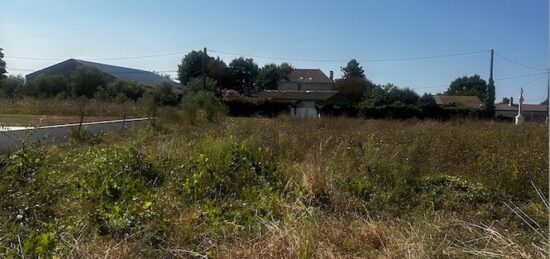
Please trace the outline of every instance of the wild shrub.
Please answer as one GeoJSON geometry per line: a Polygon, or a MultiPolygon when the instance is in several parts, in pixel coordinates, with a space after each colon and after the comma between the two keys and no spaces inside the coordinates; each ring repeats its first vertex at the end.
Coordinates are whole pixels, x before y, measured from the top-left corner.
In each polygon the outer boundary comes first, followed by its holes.
{"type": "Polygon", "coordinates": [[[105,136],[103,133],[95,134],[85,129],[79,129],[81,130],[71,128],[71,137],[70,139],[71,143],[85,144],[94,145],[98,144],[102,142],[105,136]]]}
{"type": "Polygon", "coordinates": [[[191,158],[184,166],[184,170],[188,176],[183,184],[184,192],[194,199],[210,198],[215,199],[230,197],[240,197],[247,188],[258,187],[271,184],[273,180],[274,168],[266,164],[262,160],[262,156],[258,144],[251,140],[238,142],[231,138],[223,139],[219,139],[208,137],[204,137],[197,142],[196,147],[196,155],[191,158]]]}
{"type": "Polygon", "coordinates": [[[90,218],[91,223],[97,226],[100,234],[107,234],[118,236],[125,234],[140,228],[145,219],[152,216],[151,208],[153,199],[153,189],[161,183],[163,179],[162,175],[155,168],[151,161],[135,147],[127,148],[93,148],[72,159],[82,162],[78,169],[80,173],[76,180],[76,194],[90,218]]]}
{"type": "Polygon", "coordinates": [[[208,122],[213,122],[222,115],[225,114],[225,107],[223,103],[221,103],[213,93],[205,92],[188,92],[184,97],[182,101],[182,107],[187,119],[190,124],[194,125],[197,121],[199,111],[204,111],[206,118],[208,122]]]}

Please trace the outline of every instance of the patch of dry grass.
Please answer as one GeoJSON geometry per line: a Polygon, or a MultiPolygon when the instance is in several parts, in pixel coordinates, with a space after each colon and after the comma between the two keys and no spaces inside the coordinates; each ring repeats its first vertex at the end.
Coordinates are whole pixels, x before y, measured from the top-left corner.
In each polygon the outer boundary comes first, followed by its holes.
{"type": "MultiPolygon", "coordinates": [[[[157,130],[145,129],[122,136],[108,136],[101,144],[94,146],[81,145],[49,148],[47,155],[48,166],[38,165],[29,169],[31,182],[43,181],[50,186],[63,186],[64,189],[32,187],[39,194],[16,198],[26,202],[52,190],[52,216],[39,219],[49,227],[32,227],[32,233],[53,233],[58,247],[50,255],[97,258],[126,258],[149,257],[184,258],[216,257],[221,258],[467,258],[474,257],[517,258],[546,258],[547,240],[539,236],[547,230],[547,208],[540,200],[547,190],[547,128],[540,124],[528,124],[518,127],[509,124],[481,121],[402,121],[360,120],[345,118],[299,119],[284,117],[273,119],[225,118],[213,124],[202,120],[191,126],[177,109],[161,110],[157,130]],[[125,182],[136,199],[130,198],[121,203],[78,201],[82,191],[74,186],[88,183],[89,179],[76,180],[79,176],[105,174],[107,178],[97,178],[98,183],[116,181],[118,175],[147,173],[150,169],[163,179],[156,186],[135,190],[133,184],[125,182]],[[97,225],[97,210],[115,219],[135,212],[140,221],[128,228],[124,235],[104,234],[97,225]],[[117,164],[101,154],[114,151],[114,157],[131,157],[129,164],[122,165],[123,171],[109,171],[117,164]],[[212,192],[215,198],[201,195],[195,201],[186,195],[191,189],[212,192]],[[230,186],[241,179],[254,179],[255,183],[244,182],[242,190],[230,186]],[[101,165],[97,172],[90,172],[86,164],[101,165]],[[150,202],[146,214],[140,214],[146,200],[150,202]],[[533,221],[521,220],[517,215],[528,215],[533,221]],[[215,179],[215,185],[203,179],[215,179]],[[533,185],[543,191],[539,195],[533,185]],[[251,171],[262,175],[248,175],[251,171]]],[[[15,232],[3,232],[0,228],[0,245],[9,244],[18,255],[17,241],[1,243],[12,238],[15,232]]],[[[4,210],[0,215],[15,218],[18,212],[4,210]]],[[[24,229],[19,232],[24,242],[30,230],[24,229]]],[[[96,107],[96,114],[109,114],[96,107]]],[[[1,226],[13,226],[0,220],[1,226]]]]}

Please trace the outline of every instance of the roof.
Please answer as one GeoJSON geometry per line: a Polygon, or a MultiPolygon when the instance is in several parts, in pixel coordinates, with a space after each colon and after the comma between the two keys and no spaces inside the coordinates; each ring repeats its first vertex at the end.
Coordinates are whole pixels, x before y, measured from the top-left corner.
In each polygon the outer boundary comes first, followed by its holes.
{"type": "MultiPolygon", "coordinates": [[[[30,80],[41,74],[61,74],[68,75],[80,65],[83,66],[93,67],[110,76],[116,79],[132,81],[149,86],[156,86],[167,79],[153,72],[142,70],[118,66],[110,65],[75,59],[70,59],[65,61],[27,75],[27,79],[30,80]]],[[[170,80],[173,86],[179,88],[183,88],[183,85],[170,80]]]]}
{"type": "MultiPolygon", "coordinates": [[[[522,104],[522,111],[541,112],[547,112],[547,105],[533,104],[522,104]]],[[[512,111],[517,112],[518,108],[518,104],[514,104],[511,106],[508,104],[495,104],[495,110],[498,111],[512,111]]]]}
{"type": "Polygon", "coordinates": [[[280,90],[272,90],[270,91],[263,91],[256,94],[257,97],[265,99],[274,100],[304,101],[332,101],[337,102],[346,101],[346,98],[340,93],[336,91],[302,91],[280,90]]]}
{"type": "Polygon", "coordinates": [[[482,103],[478,96],[461,96],[439,95],[433,95],[434,101],[435,99],[436,104],[441,105],[461,105],[470,108],[479,108],[482,103]]]}
{"type": "Polygon", "coordinates": [[[331,79],[328,77],[319,69],[294,69],[286,76],[281,79],[281,82],[285,82],[306,83],[333,83],[331,79]]]}

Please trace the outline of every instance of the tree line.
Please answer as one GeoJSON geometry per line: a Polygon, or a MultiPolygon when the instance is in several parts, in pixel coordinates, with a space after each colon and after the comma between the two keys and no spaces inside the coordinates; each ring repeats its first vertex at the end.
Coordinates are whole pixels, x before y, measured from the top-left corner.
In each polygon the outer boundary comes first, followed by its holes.
{"type": "MultiPolygon", "coordinates": [[[[214,58],[201,51],[192,51],[185,55],[178,66],[177,77],[180,82],[186,86],[185,91],[176,94],[168,83],[164,83],[157,87],[152,88],[132,82],[122,81],[107,82],[107,80],[98,69],[87,67],[80,67],[68,77],[62,75],[40,76],[27,83],[22,76],[12,76],[6,77],[5,62],[0,48],[0,85],[3,95],[12,98],[17,95],[21,95],[50,98],[66,98],[83,96],[100,100],[121,102],[128,101],[136,101],[145,96],[153,96],[158,103],[173,105],[178,104],[184,95],[191,95],[203,92],[210,96],[220,99],[224,94],[237,96],[246,95],[252,95],[256,92],[277,89],[277,83],[284,77],[294,70],[293,66],[287,63],[275,64],[267,64],[261,67],[251,58],[240,57],[233,59],[228,65],[218,57],[214,58]]],[[[359,107],[374,107],[388,105],[411,105],[420,106],[435,105],[431,94],[426,93],[421,96],[412,89],[407,87],[399,87],[391,83],[383,84],[376,84],[367,78],[364,69],[357,60],[352,59],[345,66],[341,67],[342,77],[335,80],[335,89],[341,93],[349,100],[349,104],[359,107]]],[[[485,81],[478,75],[460,77],[451,82],[447,90],[441,94],[456,95],[478,96],[486,104],[482,108],[494,116],[494,83],[485,81]]]]}

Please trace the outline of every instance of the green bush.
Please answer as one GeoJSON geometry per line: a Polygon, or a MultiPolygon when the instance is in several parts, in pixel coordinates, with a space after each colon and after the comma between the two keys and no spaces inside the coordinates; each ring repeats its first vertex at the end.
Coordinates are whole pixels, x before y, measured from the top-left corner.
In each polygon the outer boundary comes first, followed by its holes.
{"type": "Polygon", "coordinates": [[[231,139],[217,139],[206,137],[199,140],[196,147],[196,156],[192,157],[184,168],[185,173],[188,177],[184,180],[183,187],[187,196],[195,200],[204,198],[217,199],[227,197],[240,197],[247,188],[260,187],[266,185],[270,185],[273,181],[274,168],[266,164],[262,161],[262,156],[258,144],[251,140],[242,142],[237,142],[231,139]]]}
{"type": "Polygon", "coordinates": [[[192,124],[196,123],[199,111],[204,110],[207,121],[212,122],[216,121],[217,118],[225,113],[225,106],[218,99],[213,93],[200,91],[196,93],[192,92],[187,93],[184,97],[182,101],[182,106],[187,119],[192,124]]]}
{"type": "Polygon", "coordinates": [[[163,177],[155,168],[148,158],[135,147],[127,148],[93,148],[73,158],[73,161],[80,161],[78,171],[80,172],[76,180],[76,194],[83,208],[88,208],[89,221],[98,228],[100,234],[108,234],[118,236],[126,234],[140,228],[145,219],[153,216],[151,211],[154,189],[162,183],[163,177]]]}

